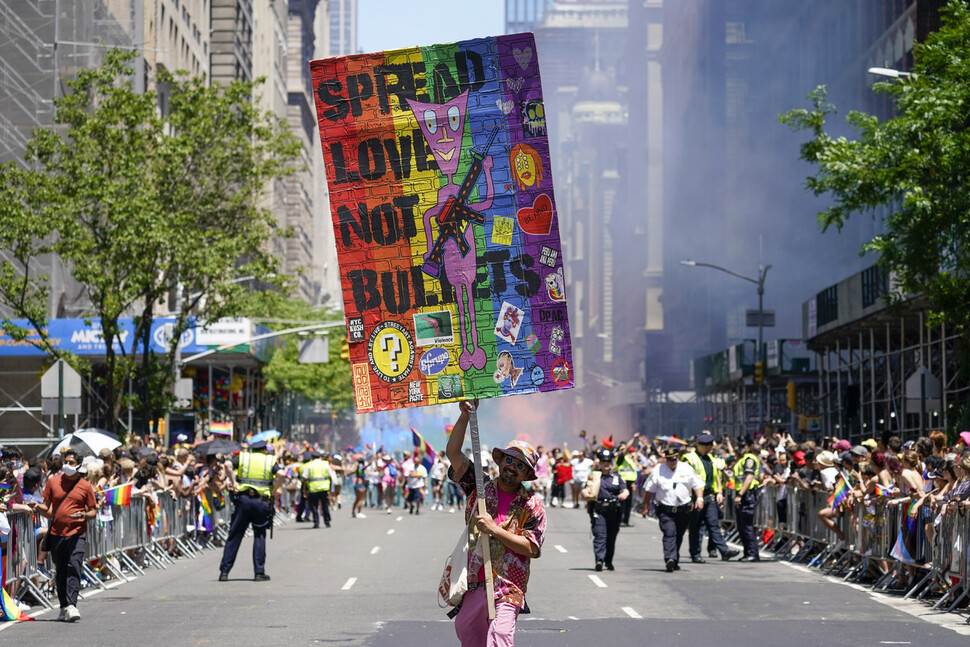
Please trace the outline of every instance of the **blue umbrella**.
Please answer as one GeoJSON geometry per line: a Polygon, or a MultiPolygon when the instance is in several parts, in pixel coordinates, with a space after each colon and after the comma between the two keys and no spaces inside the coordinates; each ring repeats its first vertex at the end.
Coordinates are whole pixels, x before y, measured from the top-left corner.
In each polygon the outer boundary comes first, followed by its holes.
{"type": "Polygon", "coordinates": [[[262,441],[266,441],[277,438],[282,434],[277,430],[267,430],[254,435],[249,439],[248,443],[250,444],[262,441]]]}

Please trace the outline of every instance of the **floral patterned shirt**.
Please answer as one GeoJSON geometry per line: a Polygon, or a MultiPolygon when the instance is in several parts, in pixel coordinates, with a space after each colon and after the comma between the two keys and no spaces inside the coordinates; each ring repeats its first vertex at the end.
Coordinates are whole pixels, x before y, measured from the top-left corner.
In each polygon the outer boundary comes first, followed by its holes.
{"type": "MultiPolygon", "coordinates": [[[[499,541],[494,540],[489,543],[496,602],[510,602],[521,609],[525,606],[525,596],[530,573],[530,558],[508,549],[499,541]]],[[[540,553],[546,527],[545,510],[539,498],[520,486],[517,496],[511,503],[505,519],[501,527],[515,534],[526,537],[540,553]]],[[[467,497],[465,516],[466,524],[478,508],[473,465],[469,464],[461,478],[456,480],[454,468],[449,468],[449,478],[458,484],[467,497]]],[[[486,583],[479,580],[479,573],[483,568],[484,560],[477,546],[468,548],[468,590],[472,591],[486,583]]],[[[489,515],[496,519],[498,512],[498,497],[496,488],[491,479],[486,476],[484,485],[486,509],[489,515]]]]}

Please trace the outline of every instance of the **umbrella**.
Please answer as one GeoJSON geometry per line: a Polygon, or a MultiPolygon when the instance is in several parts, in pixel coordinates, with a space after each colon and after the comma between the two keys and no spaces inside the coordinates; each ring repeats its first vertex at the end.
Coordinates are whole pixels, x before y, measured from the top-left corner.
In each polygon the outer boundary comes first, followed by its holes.
{"type": "Polygon", "coordinates": [[[102,449],[112,450],[122,444],[115,435],[103,430],[90,428],[79,430],[64,437],[54,448],[54,454],[58,453],[61,449],[69,447],[81,454],[89,453],[96,456],[102,449]]]}
{"type": "Polygon", "coordinates": [[[253,435],[247,442],[252,443],[263,441],[268,441],[272,439],[278,438],[281,434],[278,430],[267,430],[253,435]]]}
{"type": "Polygon", "coordinates": [[[224,454],[235,453],[241,451],[241,445],[233,441],[222,438],[216,438],[216,439],[201,443],[195,447],[193,451],[208,456],[219,454],[224,454]]]}

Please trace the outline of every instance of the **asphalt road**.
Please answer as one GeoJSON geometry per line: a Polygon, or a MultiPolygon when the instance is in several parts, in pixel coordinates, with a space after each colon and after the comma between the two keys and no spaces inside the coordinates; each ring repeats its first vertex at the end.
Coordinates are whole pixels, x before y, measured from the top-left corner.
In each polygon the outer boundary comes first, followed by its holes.
{"type": "MultiPolygon", "coordinates": [[[[217,582],[220,553],[212,550],[197,559],[183,559],[164,571],[152,570],[133,581],[87,597],[78,604],[83,618],[76,624],[58,623],[55,612],[36,613],[37,621],[0,626],[0,642],[6,645],[59,645],[68,642],[99,647],[142,645],[350,645],[371,647],[457,645],[452,623],[437,605],[434,593],[444,560],[462,529],[461,513],[425,511],[420,515],[372,513],[365,519],[351,519],[347,509],[336,511],[332,528],[315,530],[292,522],[277,528],[268,548],[267,570],[272,582],[252,582],[251,540],[246,539],[228,583],[217,582]]],[[[961,615],[932,613],[925,604],[907,602],[848,586],[803,568],[775,562],[684,564],[680,573],[665,573],[656,521],[636,518],[635,527],[620,530],[614,572],[594,572],[588,519],[583,511],[557,508],[548,511],[548,529],[542,557],[534,562],[528,598],[533,614],[520,616],[516,644],[521,647],[664,644],[686,646],[871,645],[966,645],[969,631],[961,615]]]]}

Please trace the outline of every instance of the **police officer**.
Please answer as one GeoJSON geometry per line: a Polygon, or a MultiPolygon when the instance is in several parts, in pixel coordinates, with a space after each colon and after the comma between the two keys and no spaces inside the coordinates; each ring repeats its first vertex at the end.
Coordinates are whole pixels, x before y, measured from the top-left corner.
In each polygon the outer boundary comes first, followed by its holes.
{"type": "Polygon", "coordinates": [[[250,451],[242,453],[232,461],[236,471],[236,492],[233,498],[235,507],[220,567],[219,582],[228,581],[228,574],[232,568],[243,537],[250,523],[253,529],[253,559],[255,575],[255,581],[267,581],[271,579],[265,572],[266,529],[271,526],[273,519],[273,508],[271,503],[272,489],[275,474],[278,470],[275,457],[265,454],[267,446],[265,442],[250,444],[250,451]]]}
{"type": "Polygon", "coordinates": [[[664,454],[664,462],[656,466],[644,485],[644,503],[641,511],[643,516],[647,516],[651,501],[656,498],[654,505],[662,534],[665,565],[667,572],[680,571],[679,556],[683,536],[688,527],[690,508],[701,509],[705,506],[703,494],[704,483],[689,464],[680,460],[680,449],[668,448],[664,454]],[[690,500],[692,491],[695,497],[693,505],[690,500]]]}
{"type": "Polygon", "coordinates": [[[582,491],[591,521],[596,571],[602,571],[604,566],[610,571],[614,571],[613,560],[616,538],[618,534],[622,516],[621,505],[630,497],[630,491],[626,483],[612,468],[615,457],[613,451],[603,448],[596,454],[597,464],[590,474],[582,491]]]}
{"type": "Polygon", "coordinates": [[[322,505],[324,523],[327,528],[331,527],[330,505],[329,498],[334,480],[334,472],[328,461],[322,459],[320,453],[313,451],[311,455],[311,460],[304,465],[301,472],[301,478],[305,484],[307,491],[307,497],[309,512],[303,513],[312,515],[313,521],[313,528],[319,528],[319,509],[322,505]]]}
{"type": "Polygon", "coordinates": [[[624,449],[623,446],[615,459],[616,471],[618,475],[625,483],[631,495],[623,500],[621,506],[621,526],[628,527],[632,527],[630,520],[630,516],[633,499],[632,493],[635,492],[635,488],[638,477],[639,466],[636,456],[636,448],[634,444],[637,437],[636,435],[629,446],[624,449]]]}
{"type": "Polygon", "coordinates": [[[730,549],[726,543],[721,532],[718,511],[723,502],[721,465],[717,458],[710,455],[714,439],[710,433],[704,433],[697,437],[696,448],[685,454],[682,460],[690,465],[704,483],[704,508],[691,510],[689,525],[689,547],[692,563],[705,563],[701,553],[703,536],[702,529],[706,529],[710,543],[720,552],[722,560],[727,561],[739,554],[738,550],[730,549]]]}
{"type": "Polygon", "coordinates": [[[735,503],[738,531],[745,551],[740,562],[760,561],[757,533],[754,524],[754,520],[760,489],[760,460],[753,451],[754,442],[749,438],[744,441],[744,450],[734,466],[735,486],[735,503]]]}

